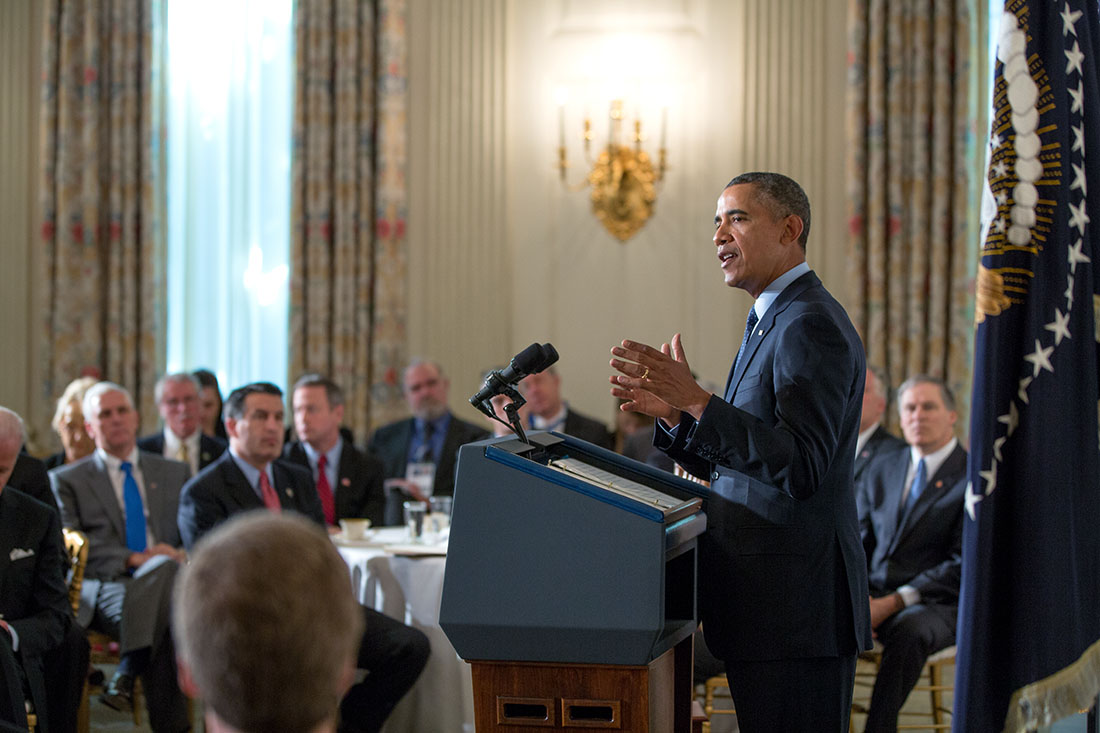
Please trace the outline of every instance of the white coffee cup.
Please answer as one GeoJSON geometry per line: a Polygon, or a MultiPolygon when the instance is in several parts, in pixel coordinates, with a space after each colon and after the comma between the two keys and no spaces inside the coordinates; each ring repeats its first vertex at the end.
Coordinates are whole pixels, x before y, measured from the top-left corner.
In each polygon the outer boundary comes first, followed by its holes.
{"type": "Polygon", "coordinates": [[[371,525],[371,520],[364,518],[344,518],[339,520],[340,525],[345,539],[350,540],[362,540],[366,537],[366,533],[371,525]]]}

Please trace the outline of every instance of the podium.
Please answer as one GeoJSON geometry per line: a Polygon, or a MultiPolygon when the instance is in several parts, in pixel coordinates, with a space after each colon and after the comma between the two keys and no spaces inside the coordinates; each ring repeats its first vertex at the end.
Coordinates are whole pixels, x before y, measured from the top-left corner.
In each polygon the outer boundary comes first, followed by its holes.
{"type": "Polygon", "coordinates": [[[529,435],[531,445],[508,437],[471,443],[460,449],[439,623],[460,656],[472,664],[477,733],[545,729],[605,729],[625,731],[687,731],[690,725],[691,636],[696,626],[696,542],[706,527],[701,486],[569,436],[538,431],[529,435]]]}

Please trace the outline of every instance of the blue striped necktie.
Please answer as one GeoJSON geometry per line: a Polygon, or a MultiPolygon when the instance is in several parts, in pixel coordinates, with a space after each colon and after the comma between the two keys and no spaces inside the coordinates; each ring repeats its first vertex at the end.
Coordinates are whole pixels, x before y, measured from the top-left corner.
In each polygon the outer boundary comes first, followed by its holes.
{"type": "Polygon", "coordinates": [[[918,463],[916,470],[905,505],[904,514],[908,514],[924,490],[927,481],[925,460],[922,458],[918,463]]]}
{"type": "Polygon", "coordinates": [[[145,552],[147,545],[146,524],[142,498],[136,481],[132,473],[132,464],[128,461],[123,461],[120,466],[124,474],[123,496],[125,511],[126,538],[127,546],[132,552],[145,552]]]}
{"type": "Polygon", "coordinates": [[[735,361],[734,370],[736,371],[752,333],[759,320],[754,306],[750,310],[747,316],[745,329],[742,342],[735,361]]]}

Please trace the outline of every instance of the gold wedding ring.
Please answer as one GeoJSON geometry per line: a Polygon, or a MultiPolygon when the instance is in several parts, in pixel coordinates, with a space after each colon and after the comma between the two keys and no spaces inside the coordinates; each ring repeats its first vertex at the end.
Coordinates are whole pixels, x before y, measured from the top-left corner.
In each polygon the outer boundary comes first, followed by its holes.
{"type": "Polygon", "coordinates": [[[648,367],[645,367],[645,369],[643,373],[640,377],[643,381],[647,381],[650,371],[648,367]]]}

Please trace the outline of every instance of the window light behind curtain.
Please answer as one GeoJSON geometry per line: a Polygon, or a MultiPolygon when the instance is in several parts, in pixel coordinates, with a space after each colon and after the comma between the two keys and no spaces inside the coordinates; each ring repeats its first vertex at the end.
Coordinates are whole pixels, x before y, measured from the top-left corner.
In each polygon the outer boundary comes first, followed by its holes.
{"type": "Polygon", "coordinates": [[[167,195],[168,371],[207,367],[216,372],[224,393],[249,381],[266,380],[284,386],[287,378],[288,284],[291,131],[294,75],[293,0],[168,0],[166,37],[167,129],[167,195]]]}

